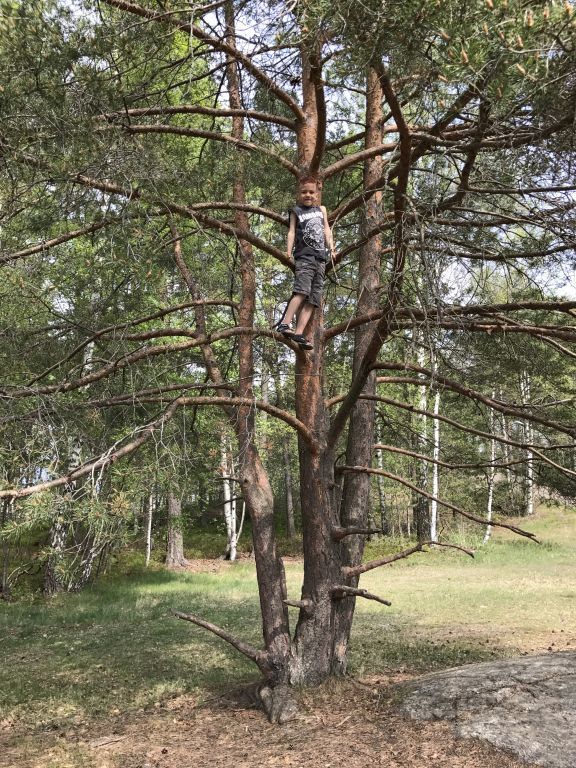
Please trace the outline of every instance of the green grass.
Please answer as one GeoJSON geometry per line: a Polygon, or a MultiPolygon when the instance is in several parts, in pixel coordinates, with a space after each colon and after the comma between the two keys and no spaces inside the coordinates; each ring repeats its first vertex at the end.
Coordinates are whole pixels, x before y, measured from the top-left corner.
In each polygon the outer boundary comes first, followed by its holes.
{"type": "MultiPolygon", "coordinates": [[[[125,714],[185,693],[205,697],[258,677],[254,666],[223,642],[203,630],[170,616],[173,609],[194,612],[257,645],[260,641],[259,610],[253,561],[241,561],[224,568],[223,573],[170,573],[155,568],[146,572],[133,563],[130,576],[115,574],[81,594],[63,596],[48,602],[40,599],[0,605],[0,639],[4,660],[0,670],[1,718],[31,729],[62,729],[107,718],[118,710],[125,714]]],[[[576,648],[576,514],[555,509],[547,510],[525,525],[536,531],[544,543],[540,545],[499,532],[473,559],[454,551],[435,550],[366,574],[360,585],[394,602],[391,608],[360,599],[352,639],[350,664],[352,673],[384,675],[392,669],[427,670],[551,647],[555,649],[576,648]]],[[[299,596],[301,567],[292,562],[287,565],[288,590],[291,597],[299,596]]]]}
{"type": "Polygon", "coordinates": [[[500,529],[486,547],[479,546],[473,559],[461,553],[436,549],[369,573],[363,577],[362,586],[393,601],[388,610],[362,600],[357,611],[352,662],[362,670],[377,667],[382,654],[377,644],[383,645],[387,656],[410,668],[425,669],[455,663],[543,650],[576,650],[576,513],[555,508],[541,511],[538,517],[520,523],[538,535],[542,543],[538,544],[500,529]]]}
{"type": "Polygon", "coordinates": [[[148,706],[176,694],[201,691],[252,676],[253,669],[249,662],[205,632],[170,616],[173,609],[193,610],[224,626],[241,629],[243,635],[254,642],[258,641],[258,619],[253,568],[241,565],[225,578],[209,574],[174,575],[163,572],[152,572],[106,582],[81,594],[64,596],[49,602],[3,605],[0,628],[2,648],[9,663],[2,668],[2,717],[46,728],[59,728],[71,721],[77,723],[85,718],[104,717],[119,709],[124,712],[148,706]]]}

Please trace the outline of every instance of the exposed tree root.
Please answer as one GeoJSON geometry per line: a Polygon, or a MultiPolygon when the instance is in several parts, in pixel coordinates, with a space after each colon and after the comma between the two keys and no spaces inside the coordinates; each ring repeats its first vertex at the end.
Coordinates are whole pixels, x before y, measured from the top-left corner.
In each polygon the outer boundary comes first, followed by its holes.
{"type": "Polygon", "coordinates": [[[299,709],[292,691],[288,685],[282,684],[272,687],[265,683],[258,691],[261,704],[267,716],[270,723],[277,724],[284,724],[297,718],[299,714],[299,709]]]}

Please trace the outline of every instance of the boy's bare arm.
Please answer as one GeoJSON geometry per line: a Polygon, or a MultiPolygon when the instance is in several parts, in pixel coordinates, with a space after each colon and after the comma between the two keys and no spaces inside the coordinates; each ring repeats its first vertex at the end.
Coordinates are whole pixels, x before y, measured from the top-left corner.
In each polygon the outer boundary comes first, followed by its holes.
{"type": "Polygon", "coordinates": [[[289,259],[292,258],[292,254],[294,245],[295,237],[295,217],[291,211],[289,221],[289,228],[287,238],[286,252],[289,259]]]}
{"type": "Polygon", "coordinates": [[[328,222],[327,211],[324,205],[320,207],[323,213],[324,221],[324,234],[326,246],[327,250],[334,256],[335,252],[335,248],[332,233],[328,222]]]}

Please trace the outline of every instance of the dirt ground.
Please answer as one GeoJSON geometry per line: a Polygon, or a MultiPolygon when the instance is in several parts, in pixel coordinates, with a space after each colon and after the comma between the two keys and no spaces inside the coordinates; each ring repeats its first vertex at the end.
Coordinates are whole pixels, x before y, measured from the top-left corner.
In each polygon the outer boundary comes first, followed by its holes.
{"type": "Polygon", "coordinates": [[[476,741],[455,739],[449,724],[412,722],[396,713],[392,698],[395,684],[407,677],[397,675],[389,680],[371,679],[332,682],[313,692],[299,692],[301,717],[283,726],[270,725],[261,712],[256,710],[250,690],[240,689],[199,704],[190,696],[180,696],[160,706],[127,718],[120,713],[114,719],[102,723],[91,733],[64,732],[47,734],[44,743],[19,741],[0,751],[0,767],[8,768],[215,768],[230,766],[237,768],[368,768],[372,766],[396,768],[518,768],[525,765],[506,754],[476,741]]]}

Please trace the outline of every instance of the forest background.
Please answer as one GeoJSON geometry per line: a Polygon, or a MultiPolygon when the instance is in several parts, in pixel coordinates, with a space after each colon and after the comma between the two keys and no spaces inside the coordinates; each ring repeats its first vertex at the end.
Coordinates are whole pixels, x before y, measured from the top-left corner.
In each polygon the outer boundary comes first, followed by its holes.
{"type": "Polygon", "coordinates": [[[46,594],[81,590],[105,569],[110,556],[144,534],[166,541],[170,564],[184,564],[183,534],[189,541],[223,513],[226,536],[219,549],[231,560],[236,556],[239,520],[243,517],[257,571],[263,635],[262,649],[193,613],[179,615],[214,632],[255,663],[270,684],[269,717],[281,719],[289,683],[315,683],[345,671],[356,597],[380,598],[359,587],[360,574],[430,546],[475,548],[499,525],[532,539],[510,516],[533,515],[535,495],[574,502],[576,469],[574,406],[574,206],[575,26],[572,3],[457,2],[220,2],[183,7],[109,0],[100,4],[2,1],[1,218],[1,478],[2,596],[41,586],[46,594]],[[328,270],[323,310],[311,329],[315,350],[305,353],[273,330],[291,290],[292,258],[284,252],[287,218],[300,176],[318,175],[338,251],[328,270]],[[282,552],[303,554],[302,594],[287,594],[282,552]],[[366,561],[364,539],[379,536],[380,550],[366,561]]]}

